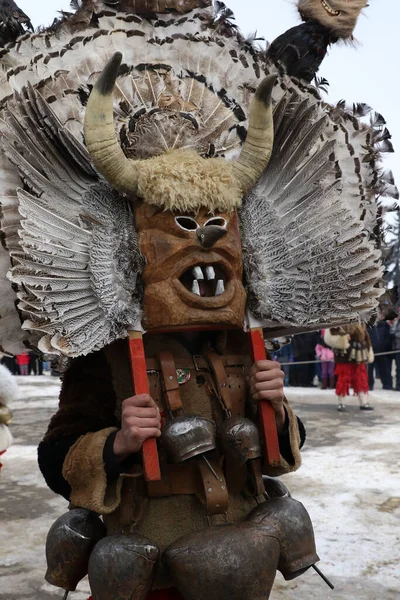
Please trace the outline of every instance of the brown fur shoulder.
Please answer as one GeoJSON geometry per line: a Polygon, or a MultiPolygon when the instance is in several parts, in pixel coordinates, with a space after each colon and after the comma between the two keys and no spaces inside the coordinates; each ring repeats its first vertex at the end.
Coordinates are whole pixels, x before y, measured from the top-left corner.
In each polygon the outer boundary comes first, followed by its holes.
{"type": "Polygon", "coordinates": [[[116,398],[112,383],[110,371],[104,352],[99,351],[84,357],[80,357],[74,360],[64,375],[60,395],[58,412],[52,417],[44,439],[46,441],[64,436],[79,436],[88,432],[93,432],[116,424],[115,412],[116,398]]]}

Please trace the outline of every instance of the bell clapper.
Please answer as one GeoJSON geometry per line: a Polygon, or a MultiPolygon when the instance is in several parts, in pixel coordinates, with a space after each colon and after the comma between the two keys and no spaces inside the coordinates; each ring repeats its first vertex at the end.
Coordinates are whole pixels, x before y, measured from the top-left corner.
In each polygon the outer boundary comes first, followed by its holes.
{"type": "Polygon", "coordinates": [[[312,566],[312,567],[317,573],[325,582],[333,591],[334,587],[334,586],[321,571],[314,563],[312,566]]]}
{"type": "Polygon", "coordinates": [[[208,460],[203,454],[202,457],[206,463],[209,469],[218,481],[221,481],[219,477],[208,460]]]}

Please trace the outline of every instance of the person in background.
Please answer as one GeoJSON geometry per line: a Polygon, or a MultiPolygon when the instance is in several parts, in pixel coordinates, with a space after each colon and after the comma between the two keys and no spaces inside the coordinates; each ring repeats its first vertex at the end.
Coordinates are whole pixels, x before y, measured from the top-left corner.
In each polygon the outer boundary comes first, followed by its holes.
{"type": "Polygon", "coordinates": [[[382,316],[374,327],[369,328],[369,333],[375,357],[374,363],[369,370],[369,375],[370,389],[373,389],[374,383],[374,379],[373,368],[379,372],[379,376],[384,390],[393,390],[393,382],[391,370],[392,359],[392,355],[376,356],[379,354],[392,351],[392,342],[391,329],[389,324],[382,316]]]}
{"type": "Polygon", "coordinates": [[[4,365],[13,375],[18,374],[17,371],[17,367],[16,360],[15,356],[8,355],[1,353],[0,354],[0,361],[1,365],[4,365]]]}
{"type": "Polygon", "coordinates": [[[392,349],[397,351],[397,353],[393,355],[396,365],[396,391],[400,391],[400,321],[398,316],[396,319],[392,321],[390,329],[392,344],[392,349]]]}
{"type": "Polygon", "coordinates": [[[322,375],[321,384],[321,389],[335,389],[335,366],[334,355],[333,351],[325,342],[323,338],[325,330],[321,330],[321,336],[320,340],[315,349],[317,358],[322,361],[321,364],[321,371],[322,375]]]}
{"type": "Polygon", "coordinates": [[[43,373],[43,364],[41,358],[35,352],[31,351],[29,351],[29,373],[33,373],[35,375],[42,375],[43,373]]]}
{"type": "Polygon", "coordinates": [[[315,370],[315,347],[319,336],[318,332],[312,332],[293,336],[293,352],[294,362],[290,375],[290,386],[313,387],[313,383],[316,371],[315,370]],[[295,363],[307,362],[309,364],[297,364],[295,363]]]}
{"type": "Polygon", "coordinates": [[[16,361],[19,368],[20,375],[29,375],[29,365],[30,359],[29,352],[25,351],[20,354],[16,354],[16,361]]]}
{"type": "Polygon", "coordinates": [[[335,375],[337,376],[336,391],[338,404],[337,409],[340,412],[346,411],[346,407],[344,402],[347,396],[349,396],[351,387],[358,397],[361,411],[372,411],[373,407],[369,403],[367,399],[369,390],[367,369],[365,364],[373,362],[374,354],[365,323],[350,325],[330,329],[325,331],[324,342],[334,350],[335,364],[335,375]]]}
{"type": "Polygon", "coordinates": [[[281,365],[281,367],[284,373],[284,384],[287,388],[290,384],[289,380],[290,372],[290,367],[287,363],[293,363],[293,346],[292,342],[284,345],[277,351],[273,353],[274,360],[278,361],[281,365]]]}

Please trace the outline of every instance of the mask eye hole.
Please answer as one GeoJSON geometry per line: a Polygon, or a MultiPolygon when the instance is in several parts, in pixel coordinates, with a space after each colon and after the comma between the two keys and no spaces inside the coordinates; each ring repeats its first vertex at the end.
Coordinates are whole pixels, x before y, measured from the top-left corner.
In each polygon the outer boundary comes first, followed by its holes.
{"type": "Polygon", "coordinates": [[[206,222],[204,226],[216,226],[221,227],[226,229],[227,225],[227,221],[224,218],[220,217],[213,217],[206,222]]]}
{"type": "Polygon", "coordinates": [[[186,231],[194,231],[199,227],[196,221],[193,219],[189,217],[183,216],[185,217],[175,217],[175,221],[178,226],[182,229],[186,231]]]}

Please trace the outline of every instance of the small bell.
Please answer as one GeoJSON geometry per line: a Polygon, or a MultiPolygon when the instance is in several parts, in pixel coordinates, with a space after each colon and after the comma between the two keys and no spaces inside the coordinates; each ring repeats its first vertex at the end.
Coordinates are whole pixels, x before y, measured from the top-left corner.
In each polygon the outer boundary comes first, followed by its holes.
{"type": "Polygon", "coordinates": [[[216,425],[213,420],[201,416],[191,415],[185,415],[169,421],[162,430],[161,443],[170,460],[175,463],[179,463],[204,453],[215,449],[216,445],[216,425]]]}
{"type": "Polygon", "coordinates": [[[221,428],[221,441],[225,451],[233,457],[240,466],[244,465],[247,461],[261,457],[260,435],[257,427],[253,421],[243,417],[235,416],[237,417],[231,417],[224,422],[221,428]]]}

